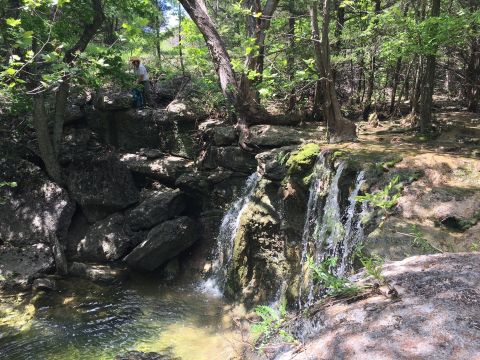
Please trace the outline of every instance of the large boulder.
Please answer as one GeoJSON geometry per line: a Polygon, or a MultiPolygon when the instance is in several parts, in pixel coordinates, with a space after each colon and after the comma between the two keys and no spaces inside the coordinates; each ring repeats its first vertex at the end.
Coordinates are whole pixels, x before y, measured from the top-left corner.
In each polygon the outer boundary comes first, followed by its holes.
{"type": "Polygon", "coordinates": [[[103,111],[114,111],[128,109],[132,107],[133,103],[133,95],[129,92],[123,92],[115,93],[111,92],[101,91],[97,96],[97,100],[96,107],[103,111]]]}
{"type": "Polygon", "coordinates": [[[153,228],[149,233],[146,240],[140,244],[128,255],[124,259],[129,266],[139,269],[149,271],[153,271],[169,260],[173,258],[192,245],[200,237],[200,230],[198,224],[189,217],[179,217],[179,218],[167,221],[153,228]]]}
{"type": "Polygon", "coordinates": [[[344,301],[328,302],[323,306],[316,307],[314,315],[298,322],[298,328],[294,330],[302,347],[273,357],[280,360],[299,359],[444,359],[476,359],[480,353],[480,315],[479,311],[480,295],[480,253],[461,253],[410,257],[402,261],[386,264],[382,270],[382,274],[397,290],[398,296],[391,298],[384,295],[384,289],[356,299],[358,301],[344,301]],[[312,325],[317,330],[312,332],[312,325]]]}
{"type": "Polygon", "coordinates": [[[257,165],[254,154],[244,151],[241,148],[234,146],[221,147],[213,146],[207,150],[201,166],[206,169],[216,169],[217,167],[221,167],[235,171],[249,174],[253,172],[257,165]]]}
{"type": "Polygon", "coordinates": [[[292,127],[271,125],[256,125],[249,128],[249,138],[248,142],[253,145],[267,147],[278,147],[303,143],[301,141],[306,137],[306,133],[292,127]]]}
{"type": "Polygon", "coordinates": [[[79,161],[71,164],[68,170],[69,175],[67,181],[68,187],[72,195],[81,207],[83,212],[89,221],[93,222],[103,219],[109,214],[122,210],[139,201],[139,192],[135,185],[131,174],[127,167],[112,156],[108,156],[100,159],[94,159],[90,161],[86,160],[79,161]]]}
{"type": "Polygon", "coordinates": [[[0,181],[17,182],[17,187],[0,187],[0,226],[0,244],[10,244],[14,246],[25,246],[42,243],[50,244],[53,235],[62,240],[65,236],[75,209],[75,205],[65,190],[52,181],[43,173],[39,167],[25,160],[13,159],[0,159],[0,181]]]}
{"type": "Polygon", "coordinates": [[[156,225],[179,215],[184,211],[187,206],[186,202],[187,200],[184,192],[178,191],[162,192],[157,192],[155,193],[144,201],[138,206],[129,212],[127,216],[127,222],[133,231],[145,230],[150,229],[156,225]]]}
{"type": "Polygon", "coordinates": [[[256,159],[258,163],[258,167],[257,170],[262,176],[275,181],[279,181],[283,179],[287,176],[287,171],[286,160],[287,155],[296,149],[298,147],[292,146],[288,147],[284,147],[267,151],[256,155],[256,159]]]}
{"type": "Polygon", "coordinates": [[[126,255],[140,240],[135,239],[139,237],[132,236],[128,233],[124,223],[125,219],[122,214],[116,213],[92,225],[88,230],[84,238],[77,243],[73,257],[79,259],[86,261],[96,261],[101,262],[118,260],[126,255]]]}
{"type": "Polygon", "coordinates": [[[52,251],[50,246],[41,243],[20,247],[15,247],[6,245],[0,246],[0,280],[8,280],[14,277],[18,279],[21,278],[28,279],[39,273],[47,273],[54,269],[54,260],[52,251]]]}
{"type": "Polygon", "coordinates": [[[87,264],[78,262],[74,262],[70,264],[68,271],[69,275],[76,277],[87,279],[96,282],[105,282],[109,283],[117,281],[122,279],[127,276],[128,272],[126,268],[115,266],[92,264],[87,264]]]}
{"type": "Polygon", "coordinates": [[[128,153],[120,155],[119,160],[128,167],[136,177],[148,178],[169,184],[174,185],[177,178],[184,173],[191,171],[194,165],[192,161],[181,157],[171,156],[167,156],[155,159],[151,159],[144,155],[140,155],[128,153]]]}

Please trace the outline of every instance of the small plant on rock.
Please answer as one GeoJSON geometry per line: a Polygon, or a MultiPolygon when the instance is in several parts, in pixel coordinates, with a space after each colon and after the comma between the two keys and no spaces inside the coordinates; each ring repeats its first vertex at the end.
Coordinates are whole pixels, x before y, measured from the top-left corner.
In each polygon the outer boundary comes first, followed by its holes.
{"type": "Polygon", "coordinates": [[[382,267],[385,261],[386,260],[377,254],[366,255],[364,251],[364,245],[358,245],[355,252],[355,255],[359,260],[365,269],[367,276],[370,276],[376,280],[380,283],[385,283],[385,278],[381,273],[382,267]]]}
{"type": "Polygon", "coordinates": [[[262,305],[256,307],[255,310],[256,315],[260,318],[260,321],[254,324],[251,328],[251,332],[256,338],[258,342],[262,345],[268,342],[273,336],[278,335],[286,342],[293,342],[295,341],[294,337],[285,330],[281,328],[285,321],[287,313],[286,308],[286,302],[284,301],[279,304],[278,309],[276,309],[270,306],[262,305]]]}
{"type": "Polygon", "coordinates": [[[356,200],[363,203],[364,202],[368,203],[375,207],[381,208],[383,214],[381,226],[382,226],[384,221],[391,213],[392,209],[396,206],[401,195],[403,189],[403,185],[400,181],[400,176],[396,175],[382,190],[377,191],[373,193],[365,193],[365,195],[359,196],[356,197],[356,200]]]}
{"type": "Polygon", "coordinates": [[[351,296],[356,294],[359,292],[359,288],[343,277],[339,277],[331,273],[330,269],[336,265],[337,261],[336,257],[327,258],[318,265],[315,262],[312,257],[308,256],[307,259],[308,266],[313,272],[313,276],[314,280],[320,283],[327,291],[327,295],[337,297],[351,296]]]}

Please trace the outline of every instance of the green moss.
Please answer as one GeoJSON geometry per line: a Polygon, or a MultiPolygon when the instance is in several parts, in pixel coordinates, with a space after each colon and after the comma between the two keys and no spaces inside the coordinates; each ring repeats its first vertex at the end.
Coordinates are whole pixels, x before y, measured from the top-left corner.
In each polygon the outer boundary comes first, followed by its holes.
{"type": "Polygon", "coordinates": [[[286,163],[286,166],[290,175],[300,171],[303,171],[307,168],[312,166],[321,150],[320,145],[313,143],[309,143],[300,147],[300,149],[296,151],[291,153],[286,163]]]}

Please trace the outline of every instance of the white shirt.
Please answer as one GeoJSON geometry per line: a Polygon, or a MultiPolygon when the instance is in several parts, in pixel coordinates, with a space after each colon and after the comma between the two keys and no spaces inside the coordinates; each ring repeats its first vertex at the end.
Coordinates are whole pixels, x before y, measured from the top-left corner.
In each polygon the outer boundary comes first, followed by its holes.
{"type": "Polygon", "coordinates": [[[143,81],[147,81],[149,80],[149,76],[145,67],[143,64],[140,64],[138,68],[134,68],[134,74],[138,77],[142,76],[143,81]]]}

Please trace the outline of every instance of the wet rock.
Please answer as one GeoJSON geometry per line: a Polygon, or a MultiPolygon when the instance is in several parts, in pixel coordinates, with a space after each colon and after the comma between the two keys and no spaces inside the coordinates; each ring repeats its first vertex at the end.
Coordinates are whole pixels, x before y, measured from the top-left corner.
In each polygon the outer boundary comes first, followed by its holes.
{"type": "Polygon", "coordinates": [[[221,147],[212,146],[207,152],[201,166],[205,169],[214,169],[218,167],[221,167],[235,171],[250,174],[256,169],[257,163],[253,154],[242,150],[241,148],[233,146],[221,147]]]}
{"type": "Polygon", "coordinates": [[[134,351],[130,351],[122,355],[117,356],[114,360],[180,360],[170,355],[166,355],[158,353],[152,352],[145,353],[145,352],[134,351]]]}
{"type": "Polygon", "coordinates": [[[134,183],[131,173],[125,165],[112,156],[98,159],[78,161],[71,164],[68,170],[69,175],[67,181],[68,187],[73,197],[81,207],[83,212],[90,222],[94,222],[103,219],[109,214],[123,209],[135,203],[139,200],[139,192],[134,183]]]}
{"type": "Polygon", "coordinates": [[[126,165],[135,175],[156,180],[169,184],[174,185],[177,178],[184,173],[191,171],[194,165],[192,161],[184,158],[173,156],[168,156],[154,160],[150,160],[145,156],[134,154],[122,154],[120,157],[120,161],[126,165]]]}
{"type": "Polygon", "coordinates": [[[167,221],[153,228],[149,233],[146,240],[140,244],[129,254],[124,259],[129,266],[143,270],[150,271],[154,270],[169,260],[173,258],[192,245],[199,237],[200,233],[198,225],[195,221],[187,217],[181,217],[176,219],[167,221]]]}
{"type": "Polygon", "coordinates": [[[35,165],[25,160],[5,159],[0,159],[0,180],[8,182],[16,181],[17,187],[0,187],[0,199],[3,203],[0,207],[0,243],[5,244],[9,243],[15,246],[31,245],[41,243],[49,243],[52,236],[56,236],[62,239],[65,235],[75,208],[74,202],[70,198],[65,190],[52,181],[35,165]]]}
{"type": "Polygon", "coordinates": [[[302,320],[294,331],[303,345],[301,352],[291,351],[274,358],[283,360],[292,359],[409,359],[473,359],[480,353],[480,314],[478,310],[480,302],[480,254],[447,254],[411,257],[400,262],[389,263],[383,267],[382,275],[397,289],[398,297],[392,299],[383,295],[371,295],[354,303],[340,302],[316,309],[314,318],[302,320]],[[321,324],[317,331],[311,332],[312,324],[321,324]]]}
{"type": "Polygon", "coordinates": [[[87,261],[95,261],[102,262],[118,260],[127,254],[129,250],[135,247],[134,238],[127,234],[124,222],[126,220],[122,214],[116,213],[90,226],[84,238],[79,241],[76,245],[76,250],[72,257],[87,261]]]}
{"type": "Polygon", "coordinates": [[[181,214],[187,206],[186,202],[187,198],[183,192],[176,190],[178,191],[164,192],[157,192],[148,198],[135,208],[127,213],[127,222],[133,231],[145,230],[150,229],[154,226],[160,223],[173,218],[181,214]]]}
{"type": "Polygon", "coordinates": [[[106,265],[102,265],[88,264],[77,262],[73,262],[69,267],[69,275],[73,276],[87,279],[92,281],[105,282],[112,282],[120,280],[127,275],[127,269],[120,267],[114,267],[106,265]]]}
{"type": "Polygon", "coordinates": [[[32,284],[32,288],[35,290],[42,290],[51,291],[56,290],[56,284],[55,280],[48,278],[39,278],[34,280],[32,284]]]}

